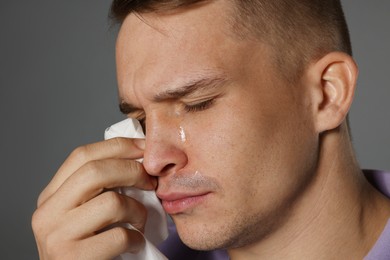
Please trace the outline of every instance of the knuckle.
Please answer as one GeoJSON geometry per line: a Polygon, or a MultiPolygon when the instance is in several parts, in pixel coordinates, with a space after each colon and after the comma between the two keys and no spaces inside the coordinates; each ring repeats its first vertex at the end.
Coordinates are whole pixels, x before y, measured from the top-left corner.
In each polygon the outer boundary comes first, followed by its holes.
{"type": "Polygon", "coordinates": [[[98,172],[99,172],[100,166],[100,162],[98,161],[90,161],[86,163],[85,163],[83,167],[86,173],[89,174],[93,174],[93,175],[98,172]]]}
{"type": "Polygon", "coordinates": [[[83,145],[85,146],[80,146],[73,150],[71,154],[70,153],[70,158],[74,158],[81,161],[87,161],[88,155],[88,145],[83,145]]]}
{"type": "Polygon", "coordinates": [[[82,169],[81,176],[82,180],[87,182],[93,179],[97,181],[100,176],[99,174],[101,173],[102,164],[101,162],[96,160],[97,161],[90,161],[86,163],[82,166],[83,170],[82,169]]]}
{"type": "Polygon", "coordinates": [[[58,234],[52,226],[47,220],[47,216],[43,210],[38,209],[33,213],[31,222],[32,224],[32,228],[39,250],[40,257],[46,259],[60,259],[64,254],[67,250],[65,249],[66,245],[62,240],[62,236],[58,234]]]}
{"type": "Polygon", "coordinates": [[[124,208],[125,208],[126,204],[125,200],[121,195],[114,191],[108,191],[102,194],[102,202],[104,206],[109,208],[108,209],[114,212],[118,212],[124,208]]]}
{"type": "Polygon", "coordinates": [[[138,216],[137,221],[131,224],[134,226],[134,227],[142,232],[144,232],[145,226],[147,219],[148,213],[146,207],[142,205],[143,206],[141,206],[137,208],[138,214],[137,212],[138,216]]]}
{"type": "Polygon", "coordinates": [[[32,216],[31,225],[34,233],[37,234],[41,233],[45,223],[44,224],[43,218],[41,212],[42,211],[38,209],[36,210],[35,210],[32,216]]]}
{"type": "Polygon", "coordinates": [[[129,172],[133,175],[139,175],[143,172],[143,168],[140,163],[132,160],[128,160],[127,163],[126,167],[127,167],[129,172]]]}
{"type": "Polygon", "coordinates": [[[126,228],[120,227],[116,227],[114,228],[113,228],[111,233],[112,235],[112,239],[117,246],[118,246],[121,251],[125,251],[128,248],[131,241],[130,237],[129,232],[126,228]]]}
{"type": "Polygon", "coordinates": [[[115,150],[123,150],[124,146],[125,148],[124,141],[125,139],[120,137],[116,137],[109,140],[111,141],[109,143],[112,149],[115,150]]]}

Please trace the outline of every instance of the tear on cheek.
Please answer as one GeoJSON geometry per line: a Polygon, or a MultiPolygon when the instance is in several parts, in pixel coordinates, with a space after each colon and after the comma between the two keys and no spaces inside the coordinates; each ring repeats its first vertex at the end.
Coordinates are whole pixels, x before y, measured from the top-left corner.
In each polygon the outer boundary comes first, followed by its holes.
{"type": "Polygon", "coordinates": [[[181,142],[185,143],[187,140],[186,133],[183,127],[181,125],[179,129],[179,134],[181,142]]]}

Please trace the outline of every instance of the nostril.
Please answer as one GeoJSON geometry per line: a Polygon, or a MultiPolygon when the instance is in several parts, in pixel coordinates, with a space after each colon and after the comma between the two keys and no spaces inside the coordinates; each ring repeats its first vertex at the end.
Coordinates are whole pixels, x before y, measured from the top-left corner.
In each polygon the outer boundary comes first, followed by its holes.
{"type": "Polygon", "coordinates": [[[162,170],[161,173],[165,173],[170,171],[171,169],[175,167],[175,164],[173,163],[169,163],[171,164],[167,164],[162,170]]]}

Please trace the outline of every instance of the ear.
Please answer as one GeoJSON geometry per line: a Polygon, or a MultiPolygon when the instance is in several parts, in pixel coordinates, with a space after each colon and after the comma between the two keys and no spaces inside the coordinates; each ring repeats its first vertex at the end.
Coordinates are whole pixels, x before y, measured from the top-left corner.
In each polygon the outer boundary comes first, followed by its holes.
{"type": "Polygon", "coordinates": [[[312,99],[311,103],[313,107],[315,128],[318,133],[337,128],[345,119],[351,106],[355,90],[358,72],[358,69],[356,64],[352,57],[347,54],[340,52],[333,52],[328,54],[310,66],[307,71],[309,91],[312,99]]]}

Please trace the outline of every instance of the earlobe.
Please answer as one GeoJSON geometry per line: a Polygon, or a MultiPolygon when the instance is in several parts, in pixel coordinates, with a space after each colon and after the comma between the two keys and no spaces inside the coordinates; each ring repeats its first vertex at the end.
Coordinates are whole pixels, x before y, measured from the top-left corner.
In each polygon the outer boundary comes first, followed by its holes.
{"type": "Polygon", "coordinates": [[[313,97],[315,97],[313,101],[315,117],[315,127],[318,132],[319,133],[337,128],[345,119],[351,106],[356,86],[356,83],[358,72],[357,66],[352,57],[344,53],[338,52],[333,52],[328,54],[314,64],[309,69],[311,74],[310,78],[312,85],[317,86],[311,89],[314,93],[313,97]]]}

